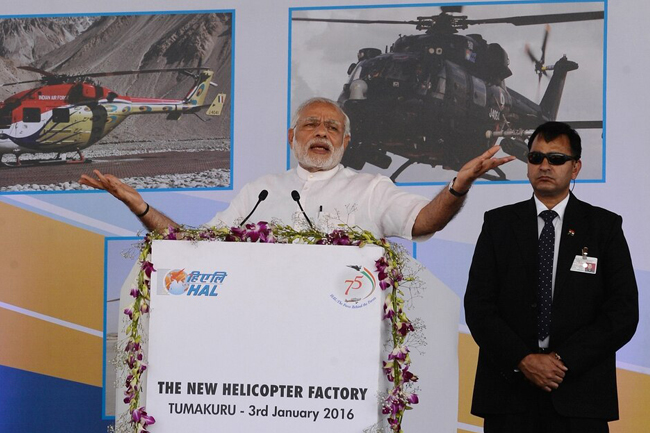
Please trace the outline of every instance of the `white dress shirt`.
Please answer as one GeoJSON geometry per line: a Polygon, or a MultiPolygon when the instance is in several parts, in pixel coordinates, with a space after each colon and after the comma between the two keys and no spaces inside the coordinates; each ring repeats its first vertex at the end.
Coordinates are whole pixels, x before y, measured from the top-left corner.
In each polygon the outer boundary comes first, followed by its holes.
{"type": "MultiPolygon", "coordinates": [[[[555,231],[554,252],[553,261],[552,284],[552,295],[554,294],[556,273],[561,235],[563,218],[569,198],[569,193],[565,198],[551,209],[549,209],[534,195],[534,200],[536,205],[538,232],[538,239],[541,234],[543,228],[545,224],[544,220],[539,216],[542,211],[549,210],[555,211],[558,215],[552,221],[555,231]]],[[[550,336],[545,339],[539,341],[539,347],[545,348],[549,347],[550,336]]],[[[552,320],[552,312],[551,314],[551,322],[552,320]]]]}
{"type": "MultiPolygon", "coordinates": [[[[389,177],[357,172],[339,165],[331,170],[311,173],[300,166],[280,174],[267,175],[245,185],[226,210],[218,213],[206,225],[210,226],[221,225],[233,226],[238,224],[254,207],[262,190],[268,190],[268,197],[259,206],[247,222],[276,221],[301,229],[308,228],[308,223],[290,193],[295,189],[300,195],[300,202],[313,225],[321,231],[330,232],[342,224],[359,227],[373,233],[377,238],[395,236],[411,240],[414,222],[420,210],[430,202],[428,198],[408,193],[395,186],[389,177]]],[[[417,240],[429,238],[423,237],[417,240]]]]}

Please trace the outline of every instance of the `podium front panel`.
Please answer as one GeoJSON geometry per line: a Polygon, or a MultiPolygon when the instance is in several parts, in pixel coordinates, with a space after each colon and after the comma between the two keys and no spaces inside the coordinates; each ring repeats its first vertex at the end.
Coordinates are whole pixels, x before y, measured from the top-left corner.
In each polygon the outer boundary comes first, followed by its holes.
{"type": "Polygon", "coordinates": [[[149,368],[147,372],[146,408],[158,421],[150,428],[153,433],[188,431],[223,432],[360,432],[379,420],[379,386],[381,374],[380,331],[383,298],[375,272],[375,262],[384,250],[373,246],[364,247],[171,241],[153,241],[152,260],[156,271],[152,276],[152,293],[149,329],[149,368]]]}

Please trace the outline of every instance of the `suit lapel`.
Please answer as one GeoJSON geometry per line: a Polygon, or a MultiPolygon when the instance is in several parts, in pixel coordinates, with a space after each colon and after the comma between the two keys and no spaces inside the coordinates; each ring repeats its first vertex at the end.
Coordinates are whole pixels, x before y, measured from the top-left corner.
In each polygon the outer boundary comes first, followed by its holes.
{"type": "Polygon", "coordinates": [[[538,231],[537,225],[536,208],[533,198],[529,200],[520,204],[520,206],[515,207],[515,212],[516,216],[512,227],[523,258],[525,268],[526,278],[530,283],[530,287],[536,288],[537,263],[538,231]]]}
{"type": "Polygon", "coordinates": [[[565,281],[569,274],[571,266],[574,260],[576,255],[581,253],[581,249],[585,244],[587,226],[584,221],[586,215],[582,203],[571,194],[565,211],[560,238],[559,254],[557,263],[554,296],[554,300],[560,295],[565,286],[565,281]]]}

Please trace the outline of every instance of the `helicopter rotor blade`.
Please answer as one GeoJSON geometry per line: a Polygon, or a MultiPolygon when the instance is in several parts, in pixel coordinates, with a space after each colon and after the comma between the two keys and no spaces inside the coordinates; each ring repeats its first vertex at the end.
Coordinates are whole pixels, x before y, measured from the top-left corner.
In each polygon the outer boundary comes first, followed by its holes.
{"type": "Polygon", "coordinates": [[[447,7],[441,7],[442,12],[437,15],[419,17],[415,20],[378,20],[322,18],[291,17],[292,21],[322,22],[335,23],[364,24],[386,24],[415,25],[417,30],[424,30],[428,33],[434,32],[455,33],[459,30],[467,29],[470,25],[481,24],[512,24],[516,26],[595,20],[604,20],[604,11],[579,12],[571,13],[519,16],[485,19],[470,19],[466,16],[452,15],[451,12],[458,12],[452,5],[451,9],[447,7]]]}
{"type": "Polygon", "coordinates": [[[70,79],[83,78],[112,77],[122,75],[126,75],[149,74],[167,72],[176,72],[199,71],[210,69],[203,67],[177,68],[157,69],[144,69],[133,71],[94,72],[83,74],[70,75],[64,74],[56,74],[37,68],[30,66],[20,66],[17,68],[43,75],[43,78],[36,80],[23,81],[16,83],[3,84],[3,86],[10,86],[15,84],[34,83],[44,81],[51,79],[59,78],[70,80],[70,79]]]}
{"type": "Polygon", "coordinates": [[[341,23],[364,24],[407,24],[416,25],[420,22],[412,20],[407,21],[389,20],[371,20],[349,19],[340,19],[310,18],[292,17],[292,21],[324,22],[341,23]]]}
{"type": "Polygon", "coordinates": [[[542,54],[540,60],[533,54],[529,44],[527,43],[525,46],[525,51],[530,59],[535,65],[535,71],[538,76],[538,88],[537,92],[539,93],[540,89],[542,76],[549,77],[547,72],[550,68],[544,65],[547,45],[550,32],[550,25],[546,23],[545,30],[541,50],[542,54]]]}
{"type": "MultiPolygon", "coordinates": [[[[535,66],[535,72],[538,76],[539,77],[539,81],[541,82],[541,79],[542,75],[547,75],[545,71],[543,63],[541,59],[537,59],[537,57],[533,54],[529,44],[525,44],[525,51],[535,66]]],[[[542,83],[538,83],[538,85],[542,83]]]]}
{"type": "Polygon", "coordinates": [[[545,27],[545,31],[542,46],[542,54],[540,60],[540,61],[543,65],[545,62],[545,58],[546,48],[550,31],[550,26],[548,23],[545,27]]]}
{"type": "MultiPolygon", "coordinates": [[[[18,69],[24,70],[37,73],[42,75],[45,77],[56,77],[56,74],[51,73],[47,71],[37,68],[29,66],[18,66],[18,69]]],[[[11,86],[15,85],[35,83],[39,83],[43,82],[43,79],[38,79],[34,80],[27,80],[18,82],[6,83],[0,85],[0,87],[11,86]]]]}
{"type": "Polygon", "coordinates": [[[527,42],[525,45],[525,51],[526,53],[529,57],[532,62],[536,64],[540,63],[540,59],[539,61],[534,54],[533,54],[529,44],[527,42]]]}
{"type": "Polygon", "coordinates": [[[467,25],[480,24],[494,24],[505,23],[512,24],[516,26],[531,25],[569,22],[605,19],[604,18],[604,11],[594,11],[590,12],[581,12],[557,14],[534,15],[528,16],[519,16],[488,19],[466,20],[467,25]]]}
{"type": "Polygon", "coordinates": [[[117,71],[96,73],[92,73],[73,75],[65,76],[69,79],[84,78],[92,78],[114,76],[132,75],[153,73],[176,72],[183,72],[191,70],[205,70],[210,69],[205,67],[192,67],[188,68],[182,68],[160,69],[135,70],[127,71],[117,71]]]}
{"type": "Polygon", "coordinates": [[[9,83],[5,83],[1,85],[0,86],[1,87],[17,85],[23,84],[36,83],[42,83],[42,79],[38,79],[36,80],[30,80],[18,82],[9,83]]]}
{"type": "Polygon", "coordinates": [[[37,73],[44,76],[55,76],[57,75],[42,69],[30,66],[18,66],[18,69],[20,69],[37,73]]]}
{"type": "Polygon", "coordinates": [[[210,69],[205,67],[172,68],[164,69],[133,70],[129,71],[118,71],[80,74],[74,75],[56,74],[37,68],[29,66],[20,66],[19,69],[35,72],[44,76],[41,79],[2,84],[0,87],[33,83],[46,83],[59,80],[62,82],[68,82],[72,80],[81,79],[102,77],[115,76],[132,75],[154,73],[177,72],[185,73],[194,77],[194,75],[187,72],[190,71],[200,71],[210,69]]]}

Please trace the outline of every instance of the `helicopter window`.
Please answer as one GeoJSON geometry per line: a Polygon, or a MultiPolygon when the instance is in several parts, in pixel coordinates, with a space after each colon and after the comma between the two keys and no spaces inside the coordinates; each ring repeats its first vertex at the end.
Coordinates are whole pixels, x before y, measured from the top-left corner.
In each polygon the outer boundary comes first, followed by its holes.
{"type": "Polygon", "coordinates": [[[408,81],[413,76],[412,71],[414,71],[416,67],[410,59],[406,61],[399,61],[395,59],[396,61],[391,62],[387,65],[384,76],[390,79],[402,81],[408,81]]]}
{"type": "Polygon", "coordinates": [[[13,110],[17,107],[18,103],[6,103],[0,107],[0,128],[5,129],[9,127],[12,123],[12,114],[13,110]]]}
{"type": "Polygon", "coordinates": [[[437,83],[435,91],[432,94],[433,97],[437,99],[444,100],[444,96],[446,88],[446,72],[444,68],[443,68],[438,75],[437,83]]]}
{"type": "Polygon", "coordinates": [[[32,107],[24,107],[23,110],[23,121],[27,123],[36,123],[41,121],[41,113],[40,108],[32,107]]]}
{"type": "Polygon", "coordinates": [[[359,64],[357,64],[355,69],[352,74],[351,79],[352,80],[356,80],[360,78],[362,71],[365,68],[359,64]]]}
{"type": "Polygon", "coordinates": [[[485,83],[484,81],[476,77],[472,76],[473,90],[473,100],[474,104],[482,107],[486,106],[487,95],[485,83]]]}
{"type": "Polygon", "coordinates": [[[353,79],[370,79],[377,78],[383,75],[382,73],[384,69],[386,62],[386,58],[374,58],[360,63],[356,70],[353,74],[353,79]]]}
{"type": "Polygon", "coordinates": [[[68,108],[54,108],[52,111],[52,121],[56,122],[57,123],[69,123],[70,121],[70,112],[68,108]]]}

